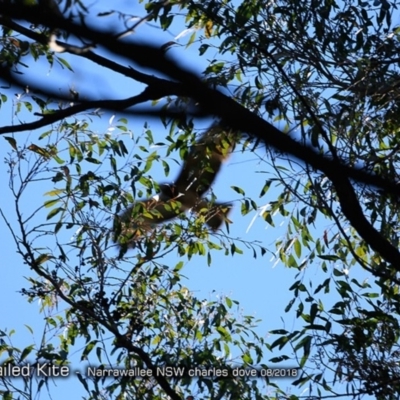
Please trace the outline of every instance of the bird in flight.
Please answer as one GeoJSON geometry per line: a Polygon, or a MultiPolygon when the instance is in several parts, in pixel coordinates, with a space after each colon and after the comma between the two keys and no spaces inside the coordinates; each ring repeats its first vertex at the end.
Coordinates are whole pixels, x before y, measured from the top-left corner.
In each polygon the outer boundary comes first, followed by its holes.
{"type": "Polygon", "coordinates": [[[114,223],[114,239],[121,247],[130,248],[135,247],[137,241],[145,233],[153,230],[156,226],[174,218],[187,211],[192,210],[204,216],[206,224],[214,231],[220,228],[224,221],[228,221],[227,216],[232,206],[225,203],[211,202],[203,197],[209,190],[216,178],[224,161],[228,158],[232,151],[238,138],[237,132],[224,128],[220,124],[216,124],[207,130],[192,147],[186,157],[175,183],[159,184],[160,193],[151,198],[134,203],[121,214],[116,217],[114,223]]]}

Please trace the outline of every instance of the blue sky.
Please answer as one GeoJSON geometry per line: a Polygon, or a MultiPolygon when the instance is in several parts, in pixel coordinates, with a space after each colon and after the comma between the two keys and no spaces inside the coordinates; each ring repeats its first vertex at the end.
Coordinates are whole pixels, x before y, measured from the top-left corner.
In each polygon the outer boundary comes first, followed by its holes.
{"type": "MultiPolygon", "coordinates": [[[[207,266],[206,257],[197,257],[185,262],[183,273],[187,278],[186,285],[199,298],[214,300],[221,296],[226,296],[239,301],[244,315],[252,315],[262,320],[258,330],[259,336],[268,337],[268,330],[282,328],[290,330],[300,326],[294,316],[283,312],[293,294],[288,289],[292,284],[298,271],[287,268],[270,255],[276,252],[275,241],[285,233],[287,221],[282,217],[275,219],[276,229],[270,226],[254,212],[242,217],[240,210],[240,202],[236,201],[235,206],[230,218],[233,222],[230,229],[230,236],[251,242],[256,240],[271,251],[263,257],[253,258],[252,252],[241,245],[244,255],[226,256],[214,252],[212,266],[207,266]]],[[[3,220],[0,220],[0,233],[3,240],[3,255],[2,262],[3,278],[0,284],[0,301],[3,308],[0,329],[16,330],[14,345],[21,348],[33,342],[40,343],[44,315],[39,313],[40,305],[36,302],[30,304],[17,292],[23,287],[29,287],[25,277],[31,276],[31,272],[16,253],[16,247],[3,220]],[[33,337],[23,325],[29,325],[34,331],[33,337]]],[[[230,201],[238,200],[240,197],[230,186],[239,186],[262,207],[278,192],[272,188],[261,200],[258,196],[271,168],[259,159],[264,157],[263,149],[258,150],[256,155],[250,152],[242,153],[238,148],[224,167],[213,188],[219,199],[230,201]]],[[[89,61],[79,60],[75,75],[57,66],[52,69],[31,63],[30,68],[40,82],[51,82],[63,90],[70,87],[94,96],[126,97],[137,91],[134,81],[128,88],[125,78],[98,68],[97,72],[88,76],[85,71],[93,67],[89,61]]],[[[206,61],[199,56],[195,48],[174,47],[169,50],[188,67],[200,72],[206,61]]],[[[59,400],[69,399],[84,393],[80,383],[69,380],[56,380],[57,387],[49,391],[59,400]]],[[[142,25],[137,33],[148,40],[153,39],[161,44],[173,39],[183,30],[181,26],[168,33],[142,25]]],[[[24,201],[28,210],[41,205],[45,199],[42,195],[53,188],[51,182],[42,182],[33,189],[24,201]]],[[[0,199],[0,209],[15,223],[15,212],[11,194],[6,186],[0,199]]],[[[7,125],[13,120],[11,103],[17,99],[9,92],[9,102],[1,109],[3,124],[7,125]]],[[[44,128],[34,132],[23,132],[15,135],[18,141],[37,143],[37,137],[48,128],[44,128]]],[[[107,131],[111,114],[106,113],[101,120],[95,119],[91,129],[101,134],[107,131]]],[[[307,270],[307,280],[320,282],[327,277],[316,264],[307,270]]],[[[129,127],[135,136],[142,134],[144,118],[129,118],[129,127]]],[[[150,124],[155,140],[162,140],[167,133],[162,125],[153,119],[150,124]]],[[[350,275],[361,281],[369,276],[359,268],[352,268],[350,275]]],[[[4,140],[0,150],[2,160],[11,149],[4,140]]],[[[8,182],[7,166],[3,162],[0,167],[4,182],[8,182]]],[[[316,236],[321,236],[325,225],[319,225],[314,231],[316,236]]],[[[112,5],[122,10],[128,2],[121,1],[112,5]]],[[[24,112],[25,121],[29,122],[36,118],[32,115],[24,112]]],[[[172,267],[179,261],[175,255],[170,255],[172,267]]],[[[281,381],[283,388],[290,387],[290,381],[281,381]]],[[[206,128],[209,122],[203,121],[197,127],[206,128]]],[[[177,174],[177,169],[170,174],[171,179],[177,174]]],[[[300,395],[301,391],[297,388],[293,393],[300,395]]],[[[335,302],[335,297],[324,300],[335,302]]],[[[273,356],[266,353],[265,360],[273,356]]],[[[160,180],[165,182],[165,177],[160,175],[160,180]]],[[[132,142],[126,137],[127,146],[132,142]]],[[[43,392],[41,399],[48,398],[43,392]]],[[[185,44],[185,37],[179,40],[185,44]]],[[[70,63],[75,67],[76,60],[70,63]]],[[[68,55],[61,56],[70,59],[68,55]]]]}

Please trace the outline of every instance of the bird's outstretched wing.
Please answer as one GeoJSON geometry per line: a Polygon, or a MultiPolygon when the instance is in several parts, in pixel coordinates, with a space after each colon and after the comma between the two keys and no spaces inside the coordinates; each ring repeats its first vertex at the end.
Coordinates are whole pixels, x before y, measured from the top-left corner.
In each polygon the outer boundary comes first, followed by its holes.
{"type": "Polygon", "coordinates": [[[210,188],[219,172],[223,162],[228,158],[234,147],[237,137],[232,131],[224,129],[219,125],[214,125],[202,135],[198,141],[192,147],[185,160],[180,173],[175,183],[177,190],[181,193],[187,195],[188,208],[194,207],[196,201],[204,195],[210,188]]]}
{"type": "Polygon", "coordinates": [[[185,207],[171,196],[174,190],[172,186],[166,184],[160,185],[161,193],[151,198],[135,202],[122,213],[116,216],[114,220],[114,242],[127,246],[128,248],[135,247],[135,242],[147,232],[152,231],[157,225],[177,217],[180,214],[186,211],[185,207]]]}
{"type": "Polygon", "coordinates": [[[189,152],[175,183],[160,185],[160,193],[152,198],[136,202],[121,214],[115,217],[114,226],[114,241],[127,248],[135,247],[136,240],[145,233],[153,230],[157,225],[174,218],[190,209],[200,214],[204,215],[205,221],[211,229],[217,230],[224,221],[228,221],[227,216],[231,208],[230,204],[216,203],[211,204],[202,197],[210,188],[221,168],[222,164],[229,156],[238,138],[238,134],[223,128],[219,125],[214,125],[196,142],[189,152]]]}

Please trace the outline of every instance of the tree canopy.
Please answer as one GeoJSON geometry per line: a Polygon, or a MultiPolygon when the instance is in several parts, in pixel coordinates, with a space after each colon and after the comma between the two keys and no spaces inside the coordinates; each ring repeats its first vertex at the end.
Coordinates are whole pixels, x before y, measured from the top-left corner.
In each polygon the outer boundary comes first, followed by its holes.
{"type": "Polygon", "coordinates": [[[399,286],[400,280],[398,151],[400,144],[398,109],[400,30],[396,23],[397,2],[332,1],[174,0],[98,5],[77,0],[0,1],[1,46],[0,51],[1,108],[13,103],[12,116],[0,128],[9,150],[6,161],[15,216],[0,212],[23,264],[30,268],[29,287],[20,290],[29,302],[39,300],[47,328],[55,334],[37,345],[14,348],[9,331],[1,330],[2,368],[31,366],[30,375],[18,386],[12,376],[0,375],[3,399],[30,398],[52,383],[44,373],[33,387],[34,373],[47,363],[60,369],[74,364],[74,352],[80,347],[79,359],[96,365],[94,376],[77,374],[88,398],[182,399],[297,398],[305,397],[398,399],[399,393],[399,286]],[[267,339],[258,333],[255,319],[237,312],[238,301],[225,297],[217,301],[202,301],[183,282],[184,261],[204,256],[212,269],[214,255],[220,251],[228,257],[254,257],[265,266],[266,237],[254,243],[230,235],[230,226],[236,222],[224,217],[224,228],[211,231],[207,225],[212,208],[223,204],[210,187],[223,160],[215,161],[215,149],[205,149],[199,124],[212,123],[236,134],[226,147],[211,128],[211,141],[225,160],[230,152],[253,155],[267,172],[248,184],[258,189],[259,197],[246,196],[247,187],[232,186],[243,215],[259,212],[274,233],[280,217],[287,221],[285,236],[275,236],[275,253],[282,267],[297,269],[290,302],[283,311],[299,321],[293,331],[278,325],[267,339]],[[195,200],[169,194],[165,205],[149,211],[142,199],[166,194],[165,184],[154,177],[158,168],[170,183],[171,166],[178,164],[182,169],[177,182],[208,176],[205,189],[197,186],[195,200]],[[154,220],[165,211],[172,216],[146,230],[132,246],[132,231],[117,225],[115,216],[124,215],[124,221],[154,220]],[[111,113],[110,128],[104,133],[97,132],[97,122],[111,113]],[[274,373],[291,377],[292,390],[282,388],[274,373]],[[132,135],[131,119],[143,123],[143,135],[132,135]],[[193,173],[198,145],[202,151],[201,173],[193,173]],[[149,120],[162,122],[165,133],[153,133],[149,120]],[[239,376],[236,369],[254,368],[258,375],[239,376]],[[353,276],[360,268],[370,278],[361,282],[353,276]],[[118,253],[115,241],[121,234],[125,249],[118,253]],[[112,375],[117,368],[131,372],[133,376],[112,375]],[[317,279],[308,272],[313,265],[321,272],[317,279]],[[196,204],[204,194],[207,199],[200,207],[196,204]],[[39,71],[50,71],[44,80],[39,71]],[[70,76],[76,84],[68,87],[70,76]]]}

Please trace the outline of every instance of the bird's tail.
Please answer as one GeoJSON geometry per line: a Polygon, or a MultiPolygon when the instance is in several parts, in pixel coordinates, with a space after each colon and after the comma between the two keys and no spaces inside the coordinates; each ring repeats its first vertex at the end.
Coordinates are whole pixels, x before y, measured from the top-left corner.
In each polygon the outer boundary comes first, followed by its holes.
{"type": "Polygon", "coordinates": [[[204,215],[206,224],[210,228],[215,231],[219,229],[224,222],[230,223],[233,222],[229,220],[228,215],[232,208],[232,205],[228,203],[221,203],[215,202],[210,208],[209,201],[203,200],[196,206],[195,211],[198,213],[204,215]]]}

